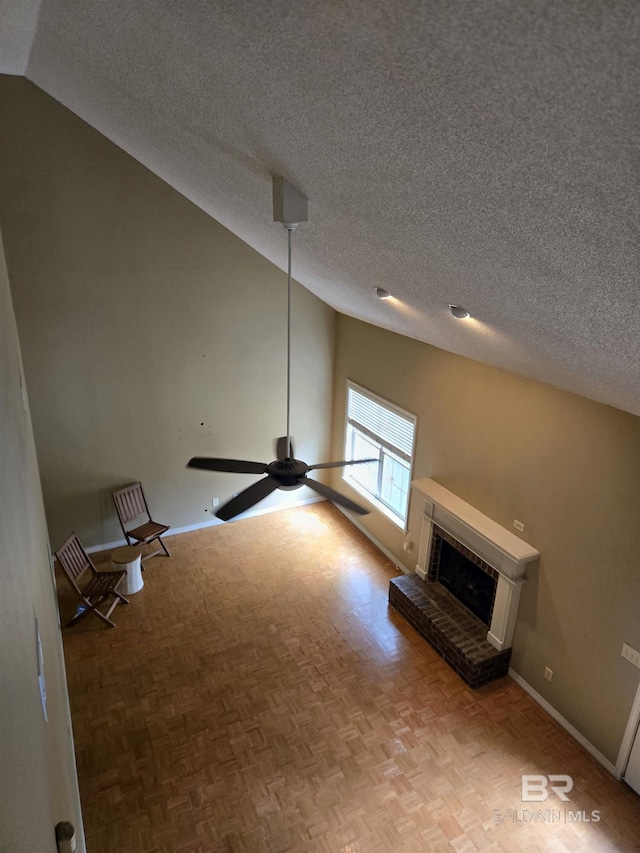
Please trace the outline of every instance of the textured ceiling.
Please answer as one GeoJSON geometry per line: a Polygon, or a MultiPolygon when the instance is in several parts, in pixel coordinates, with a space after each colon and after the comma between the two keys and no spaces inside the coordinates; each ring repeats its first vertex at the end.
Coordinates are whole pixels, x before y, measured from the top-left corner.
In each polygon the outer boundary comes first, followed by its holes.
{"type": "Polygon", "coordinates": [[[35,33],[41,0],[0,0],[0,74],[25,75],[31,46],[35,33]]]}
{"type": "MultiPolygon", "coordinates": [[[[313,292],[341,312],[441,347],[640,414],[640,4],[635,0],[414,0],[323,0],[292,3],[279,0],[199,0],[43,0],[26,70],[17,62],[12,72],[24,74],[281,267],[286,264],[286,235],[271,219],[271,173],[282,174],[309,196],[309,220],[294,237],[294,276],[313,292]],[[463,304],[474,314],[471,321],[454,321],[447,309],[448,302],[463,304]],[[374,285],[392,292],[397,301],[378,301],[374,285]]],[[[22,45],[30,4],[2,1],[1,10],[14,10],[22,45]]],[[[0,57],[9,56],[12,37],[4,25],[0,57]]]]}

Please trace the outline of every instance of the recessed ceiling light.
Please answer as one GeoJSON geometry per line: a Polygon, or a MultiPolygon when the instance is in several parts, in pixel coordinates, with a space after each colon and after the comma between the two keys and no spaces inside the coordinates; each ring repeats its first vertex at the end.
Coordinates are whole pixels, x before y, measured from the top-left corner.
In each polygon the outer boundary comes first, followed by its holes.
{"type": "Polygon", "coordinates": [[[385,290],[379,287],[375,287],[374,289],[377,296],[381,299],[387,299],[391,298],[391,294],[389,293],[385,290]]]}
{"type": "Polygon", "coordinates": [[[453,316],[459,319],[469,318],[471,316],[469,311],[462,307],[453,304],[449,304],[450,311],[453,316]]]}

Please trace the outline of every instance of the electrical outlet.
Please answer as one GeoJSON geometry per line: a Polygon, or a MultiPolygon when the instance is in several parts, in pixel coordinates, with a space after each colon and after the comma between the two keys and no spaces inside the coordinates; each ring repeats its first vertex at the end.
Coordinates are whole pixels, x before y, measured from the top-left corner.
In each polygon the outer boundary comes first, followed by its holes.
{"type": "Polygon", "coordinates": [[[628,645],[629,644],[624,643],[622,649],[621,656],[629,661],[638,668],[640,668],[640,652],[628,645]]]}
{"type": "Polygon", "coordinates": [[[213,497],[215,498],[212,498],[212,507],[215,508],[219,506],[219,500],[217,497],[213,497]]]}
{"type": "Polygon", "coordinates": [[[552,682],[553,675],[553,671],[548,667],[545,667],[544,677],[548,682],[552,682]]]}
{"type": "Polygon", "coordinates": [[[519,531],[520,532],[524,532],[525,528],[525,525],[521,522],[515,519],[514,519],[513,523],[513,527],[519,531]]]}
{"type": "Polygon", "coordinates": [[[410,553],[411,552],[413,548],[413,544],[409,541],[405,541],[403,544],[403,549],[406,553],[410,553]]]}

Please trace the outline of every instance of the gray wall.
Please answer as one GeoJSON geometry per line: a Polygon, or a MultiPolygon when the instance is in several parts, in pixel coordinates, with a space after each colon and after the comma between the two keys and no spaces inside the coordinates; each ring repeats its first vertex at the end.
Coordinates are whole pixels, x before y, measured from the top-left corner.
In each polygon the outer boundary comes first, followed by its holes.
{"type": "MultiPolygon", "coordinates": [[[[88,547],[121,538],[111,499],[112,490],[140,478],[155,517],[175,528],[212,520],[211,498],[225,500],[257,478],[186,470],[186,461],[195,454],[272,461],[274,439],[286,432],[286,275],[75,116],[24,79],[0,77],[0,102],[6,130],[0,142],[0,213],[26,373],[31,390],[34,428],[51,542],[54,550],[74,528],[88,547]]],[[[296,283],[292,295],[293,318],[292,430],[299,455],[310,460],[327,459],[331,422],[335,312],[296,283]]],[[[262,509],[314,497],[305,487],[295,492],[277,492],[259,505],[262,509]]],[[[282,234],[283,259],[286,255],[286,231],[274,223],[282,234]]],[[[271,180],[265,175],[265,195],[270,198],[271,180]]]]}
{"type": "MultiPolygon", "coordinates": [[[[528,568],[513,649],[512,667],[614,764],[639,680],[638,670],[619,656],[624,641],[640,649],[640,419],[581,397],[511,375],[341,315],[338,324],[334,416],[333,455],[338,458],[343,449],[347,377],[419,416],[413,479],[431,477],[511,531],[514,517],[526,524],[523,538],[542,552],[538,567],[528,568]],[[555,671],[551,685],[543,679],[545,665],[555,671]]],[[[407,535],[376,511],[360,522],[409,569],[415,566],[420,535],[420,500],[412,497],[407,535]],[[401,549],[405,539],[416,545],[410,559],[401,549]]],[[[333,483],[356,497],[337,474],[333,483]]]]}
{"type": "Polygon", "coordinates": [[[0,765],[0,849],[7,853],[56,851],[54,824],[67,819],[75,823],[81,852],[84,848],[66,689],[66,682],[53,577],[50,566],[46,525],[27,399],[21,389],[23,372],[2,244],[0,237],[0,508],[0,765]],[[41,636],[47,699],[48,723],[44,719],[39,693],[36,634],[36,618],[41,636]]]}

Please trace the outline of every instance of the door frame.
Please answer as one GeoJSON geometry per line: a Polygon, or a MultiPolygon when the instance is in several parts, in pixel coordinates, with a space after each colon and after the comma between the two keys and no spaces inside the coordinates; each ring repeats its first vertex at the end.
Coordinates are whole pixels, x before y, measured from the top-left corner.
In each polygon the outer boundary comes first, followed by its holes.
{"type": "Polygon", "coordinates": [[[626,768],[637,732],[638,733],[640,722],[640,682],[637,688],[636,693],[623,739],[620,748],[614,774],[616,779],[623,779],[626,768]]]}

